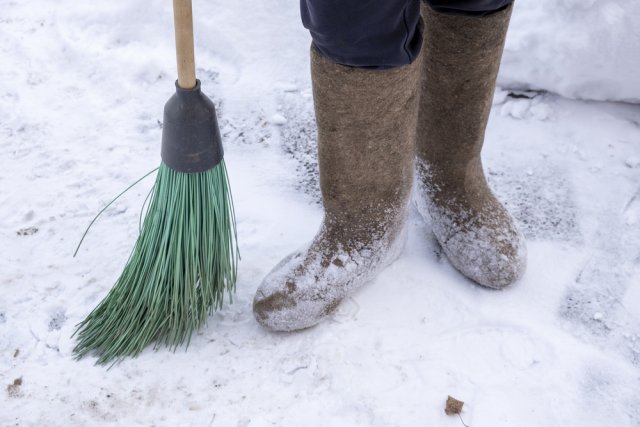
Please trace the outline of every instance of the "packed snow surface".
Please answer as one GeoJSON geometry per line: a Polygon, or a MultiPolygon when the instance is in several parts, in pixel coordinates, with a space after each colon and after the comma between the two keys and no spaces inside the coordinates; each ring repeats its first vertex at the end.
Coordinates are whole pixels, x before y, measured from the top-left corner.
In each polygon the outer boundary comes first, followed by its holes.
{"type": "Polygon", "coordinates": [[[640,417],[640,105],[570,100],[553,93],[577,99],[640,100],[640,84],[637,79],[639,5],[633,0],[519,0],[482,156],[490,183],[522,227],[529,249],[528,269],[522,281],[502,292],[481,288],[462,278],[451,266],[416,211],[410,215],[408,243],[399,259],[342,305],[329,321],[300,333],[274,334],[262,329],[252,317],[251,302],[261,279],[286,255],[312,238],[321,221],[308,64],[309,37],[299,23],[296,0],[195,1],[198,75],[204,89],[218,104],[237,216],[242,259],[236,299],[210,318],[209,325],[197,333],[187,351],[149,350],[106,371],[91,359],[73,360],[74,328],[105,295],[120,273],[137,236],[139,212],[153,179],[146,179],[108,209],[89,234],[77,258],[71,256],[91,217],[128,185],[158,165],[163,105],[175,88],[171,2],[133,0],[116,2],[4,1],[0,5],[0,426],[462,426],[460,419],[443,413],[448,394],[465,401],[461,417],[471,427],[538,427],[543,426],[638,427],[640,417]]]}

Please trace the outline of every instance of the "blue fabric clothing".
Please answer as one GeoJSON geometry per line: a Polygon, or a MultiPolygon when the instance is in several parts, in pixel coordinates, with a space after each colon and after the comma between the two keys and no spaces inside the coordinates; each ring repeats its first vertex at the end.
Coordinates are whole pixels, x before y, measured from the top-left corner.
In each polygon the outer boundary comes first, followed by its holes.
{"type": "MultiPolygon", "coordinates": [[[[303,24],[310,32],[315,46],[321,54],[339,64],[362,68],[386,69],[408,64],[414,61],[421,49],[422,37],[420,14],[420,0],[300,0],[301,15],[303,24]]],[[[428,5],[440,13],[464,15],[486,15],[508,6],[514,0],[427,0],[428,5]]]]}

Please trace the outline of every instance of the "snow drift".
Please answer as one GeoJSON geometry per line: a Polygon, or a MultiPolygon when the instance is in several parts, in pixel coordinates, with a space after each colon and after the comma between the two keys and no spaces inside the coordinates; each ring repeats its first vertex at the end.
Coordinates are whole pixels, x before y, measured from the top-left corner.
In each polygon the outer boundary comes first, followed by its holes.
{"type": "Polygon", "coordinates": [[[514,12],[509,32],[499,80],[501,86],[543,90],[554,92],[566,97],[578,99],[640,102],[640,26],[638,20],[640,16],[640,3],[636,0],[518,0],[515,5],[514,12]]]}

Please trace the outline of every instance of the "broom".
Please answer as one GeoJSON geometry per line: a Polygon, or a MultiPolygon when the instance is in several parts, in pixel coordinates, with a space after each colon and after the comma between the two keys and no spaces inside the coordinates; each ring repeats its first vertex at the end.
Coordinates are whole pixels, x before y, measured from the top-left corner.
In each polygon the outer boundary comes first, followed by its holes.
{"type": "Polygon", "coordinates": [[[173,0],[178,70],[176,92],[165,105],[162,138],[161,162],[138,239],[121,275],[110,292],[76,329],[78,341],[74,351],[78,359],[90,353],[98,355],[97,364],[116,363],[126,356],[137,356],[152,341],[156,349],[162,345],[175,349],[184,343],[188,346],[192,333],[204,324],[211,313],[223,304],[224,294],[228,293],[230,301],[235,290],[238,256],[234,211],[214,104],[202,92],[195,74],[192,9],[190,0],[173,0]]]}

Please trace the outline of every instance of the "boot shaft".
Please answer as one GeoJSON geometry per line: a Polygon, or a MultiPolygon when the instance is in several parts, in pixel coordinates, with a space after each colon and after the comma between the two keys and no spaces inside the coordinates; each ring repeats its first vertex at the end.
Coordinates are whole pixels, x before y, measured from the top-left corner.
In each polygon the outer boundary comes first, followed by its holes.
{"type": "Polygon", "coordinates": [[[311,61],[314,101],[318,131],[318,149],[320,172],[320,183],[327,220],[342,228],[357,229],[364,240],[375,229],[385,229],[387,223],[395,221],[399,215],[404,215],[412,186],[417,118],[417,110],[420,61],[390,70],[372,70],[353,68],[335,64],[312,48],[311,61]]]}
{"type": "Polygon", "coordinates": [[[486,125],[490,113],[495,86],[511,14],[512,6],[487,16],[475,17],[447,15],[434,11],[423,4],[424,33],[423,48],[424,61],[418,132],[420,139],[417,149],[419,158],[446,168],[464,168],[470,161],[478,161],[483,144],[486,125]]]}

